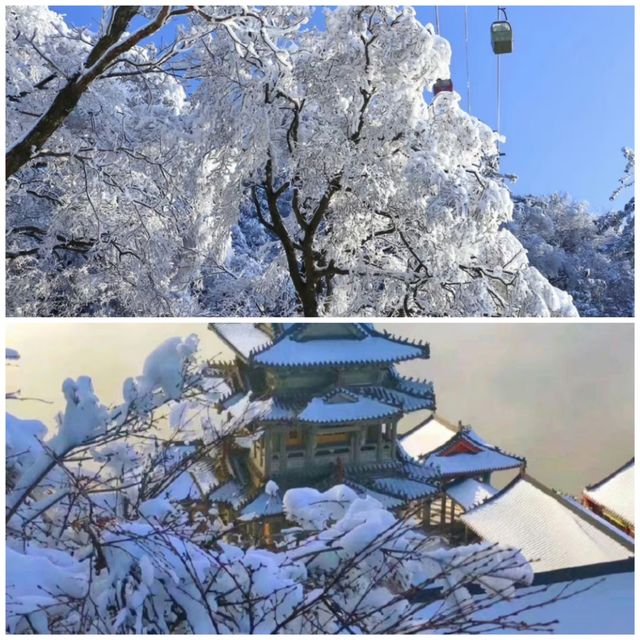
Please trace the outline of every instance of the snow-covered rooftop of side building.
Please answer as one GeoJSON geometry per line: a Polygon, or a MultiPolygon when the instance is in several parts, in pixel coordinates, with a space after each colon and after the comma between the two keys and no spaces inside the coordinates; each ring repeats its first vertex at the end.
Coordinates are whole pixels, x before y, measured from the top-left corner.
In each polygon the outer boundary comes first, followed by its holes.
{"type": "Polygon", "coordinates": [[[421,459],[450,440],[456,432],[447,426],[434,415],[430,417],[427,421],[415,427],[405,434],[399,436],[399,440],[406,453],[417,460],[421,459]]]}
{"type": "Polygon", "coordinates": [[[574,508],[583,512],[589,517],[595,520],[605,528],[610,530],[615,535],[619,537],[623,540],[632,545],[634,544],[634,538],[626,533],[621,529],[585,506],[575,498],[567,495],[562,498],[574,507],[574,508]]]}
{"type": "Polygon", "coordinates": [[[584,490],[584,495],[594,502],[617,515],[630,524],[634,524],[634,458],[609,476],[598,483],[591,485],[584,490]]]}
{"type": "Polygon", "coordinates": [[[617,539],[600,528],[587,516],[573,510],[558,496],[553,495],[529,478],[517,478],[514,482],[485,502],[462,515],[460,519],[483,539],[521,549],[525,557],[534,563],[534,571],[539,572],[624,559],[633,555],[633,551],[622,544],[617,539]]]}
{"type": "Polygon", "coordinates": [[[255,350],[261,349],[272,343],[272,339],[269,335],[253,324],[244,322],[246,323],[214,323],[210,325],[217,334],[235,351],[244,357],[248,359],[251,352],[255,350]]]}
{"type": "MultiPolygon", "coordinates": [[[[515,633],[532,634],[536,628],[543,633],[592,635],[634,634],[634,570],[614,571],[610,573],[597,573],[592,577],[569,576],[565,581],[537,582],[537,575],[532,586],[518,588],[515,599],[507,600],[493,600],[489,603],[484,595],[475,595],[477,610],[472,616],[477,625],[473,628],[475,633],[515,633]],[[518,630],[513,623],[522,623],[522,628],[518,630]]],[[[422,608],[417,616],[424,620],[443,614],[442,602],[436,601],[422,608]]],[[[579,575],[580,570],[569,573],[579,575]]]]}
{"type": "Polygon", "coordinates": [[[547,631],[559,634],[602,635],[634,633],[634,571],[630,571],[592,578],[580,579],[573,582],[563,582],[550,585],[543,592],[538,585],[519,590],[517,600],[498,602],[481,613],[483,619],[496,619],[514,610],[526,609],[523,613],[516,616],[518,620],[530,625],[546,621],[555,621],[547,631]],[[561,595],[576,594],[564,599],[558,599],[561,595]],[[536,608],[536,604],[549,602],[542,607],[536,608]]]}
{"type": "Polygon", "coordinates": [[[436,469],[441,476],[445,477],[474,474],[486,472],[519,468],[525,463],[524,459],[514,455],[505,453],[498,448],[490,444],[477,435],[474,430],[465,426],[463,429],[452,435],[450,439],[429,454],[420,458],[423,465],[436,469]]]}
{"type": "Polygon", "coordinates": [[[424,461],[425,466],[429,466],[437,470],[441,476],[446,477],[512,469],[518,469],[522,464],[522,459],[494,450],[487,450],[476,453],[460,453],[452,455],[442,455],[434,454],[427,457],[424,461]]]}
{"type": "Polygon", "coordinates": [[[492,485],[478,481],[472,478],[468,478],[449,487],[446,490],[447,495],[462,507],[466,511],[482,503],[496,494],[497,490],[492,485]]]}

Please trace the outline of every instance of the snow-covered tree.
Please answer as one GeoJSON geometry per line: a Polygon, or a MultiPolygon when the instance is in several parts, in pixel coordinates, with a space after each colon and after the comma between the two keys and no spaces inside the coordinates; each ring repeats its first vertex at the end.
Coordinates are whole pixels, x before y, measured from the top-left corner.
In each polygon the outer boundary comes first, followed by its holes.
{"type": "MultiPolygon", "coordinates": [[[[67,379],[62,386],[66,407],[51,435],[41,422],[7,416],[6,621],[10,633],[391,633],[472,630],[478,625],[520,630],[517,586],[531,584],[532,569],[518,551],[486,543],[451,548],[420,531],[410,513],[399,519],[378,502],[341,484],[323,492],[306,488],[290,489],[284,496],[285,511],[292,526],[276,546],[266,538],[257,546],[242,536],[242,522],[227,520],[205,499],[212,466],[224,451],[226,438],[240,438],[261,405],[244,399],[230,412],[217,410],[217,403],[230,389],[210,363],[197,361],[195,337],[167,340],[147,357],[141,376],[124,381],[122,404],[108,409],[98,401],[89,378],[67,379]],[[505,599],[514,601],[512,614],[493,619],[485,614],[479,623],[474,615],[505,599]],[[439,605],[425,616],[425,602],[439,605]]],[[[524,626],[531,630],[548,628],[549,623],[524,626]]],[[[268,482],[266,492],[279,491],[274,482],[268,482]]]]}
{"type": "Polygon", "coordinates": [[[222,58],[211,61],[191,104],[196,111],[205,101],[232,145],[243,152],[232,170],[242,181],[244,201],[253,206],[253,216],[281,245],[279,270],[271,259],[257,275],[253,263],[248,276],[278,279],[286,269],[294,295],[294,310],[309,315],[386,315],[409,314],[444,315],[540,315],[572,313],[570,298],[548,286],[538,272],[529,268],[521,245],[500,225],[511,217],[511,200],[497,173],[497,134],[459,108],[457,94],[439,94],[430,105],[423,96],[438,78],[449,76],[450,45],[416,20],[412,9],[343,7],[326,12],[326,29],[299,31],[287,49],[286,65],[264,64],[262,59],[244,58],[233,76],[223,70],[222,58]],[[210,96],[224,96],[224,104],[211,103],[210,96]]]}
{"type": "Polygon", "coordinates": [[[417,20],[412,8],[340,7],[325,11],[325,29],[305,29],[311,7],[140,9],[150,30],[180,18],[177,34],[164,49],[126,32],[134,10],[108,9],[98,34],[68,26],[58,14],[42,7],[12,7],[7,19],[7,107],[9,156],[18,152],[68,88],[83,82],[73,105],[7,174],[8,307],[13,314],[66,315],[173,315],[262,313],[277,315],[575,315],[569,296],[553,287],[528,263],[523,247],[502,225],[511,218],[512,203],[498,171],[497,134],[461,109],[457,93],[439,93],[430,104],[424,96],[438,78],[449,76],[449,44],[417,20]],[[238,254],[238,228],[255,235],[249,260],[238,254]],[[254,225],[260,224],[267,235],[257,238],[254,225]]]}
{"type": "MultiPolygon", "coordinates": [[[[570,293],[581,315],[586,316],[634,316],[634,235],[635,207],[633,196],[622,209],[597,216],[591,213],[587,204],[574,201],[566,195],[555,194],[547,197],[534,196],[514,197],[515,205],[514,218],[508,227],[526,248],[530,262],[554,285],[570,293]]],[[[623,149],[627,165],[612,200],[625,188],[633,185],[634,154],[630,149],[623,149]]]]}

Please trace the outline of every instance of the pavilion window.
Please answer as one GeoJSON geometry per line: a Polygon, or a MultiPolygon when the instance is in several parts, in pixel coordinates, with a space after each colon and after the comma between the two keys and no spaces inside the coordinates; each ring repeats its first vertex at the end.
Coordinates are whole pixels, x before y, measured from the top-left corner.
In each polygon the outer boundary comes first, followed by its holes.
{"type": "Polygon", "coordinates": [[[335,433],[323,434],[321,433],[317,435],[317,445],[323,445],[340,444],[348,442],[350,436],[346,433],[335,433]]]}

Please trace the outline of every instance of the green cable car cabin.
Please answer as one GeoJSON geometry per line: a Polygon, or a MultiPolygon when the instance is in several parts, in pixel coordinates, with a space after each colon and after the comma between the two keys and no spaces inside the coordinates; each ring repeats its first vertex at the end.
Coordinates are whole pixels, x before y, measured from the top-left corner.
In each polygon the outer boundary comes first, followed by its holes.
{"type": "Polygon", "coordinates": [[[513,49],[513,33],[512,28],[509,22],[505,20],[500,20],[492,23],[491,28],[491,42],[493,51],[496,55],[511,53],[513,49]]]}

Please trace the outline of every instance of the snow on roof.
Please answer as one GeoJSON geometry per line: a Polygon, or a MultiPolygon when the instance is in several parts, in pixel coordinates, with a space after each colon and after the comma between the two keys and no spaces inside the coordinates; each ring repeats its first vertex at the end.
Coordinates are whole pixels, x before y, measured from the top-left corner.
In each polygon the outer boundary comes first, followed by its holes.
{"type": "Polygon", "coordinates": [[[211,327],[231,348],[245,358],[249,358],[251,351],[263,348],[272,343],[271,337],[251,323],[212,323],[211,327]]]}
{"type": "Polygon", "coordinates": [[[374,399],[345,392],[345,401],[335,401],[336,393],[331,394],[322,398],[313,398],[298,415],[297,419],[301,422],[316,423],[339,423],[375,419],[400,414],[399,407],[389,405],[374,399]]]}
{"type": "Polygon", "coordinates": [[[405,434],[399,436],[400,443],[407,454],[416,459],[421,459],[450,440],[455,432],[438,420],[436,416],[432,416],[426,421],[405,434]]]}
{"type": "Polygon", "coordinates": [[[444,477],[518,468],[523,464],[524,459],[514,455],[504,453],[498,448],[488,443],[477,435],[472,429],[467,427],[452,436],[449,441],[440,446],[433,452],[422,459],[423,464],[435,468],[444,477]],[[449,452],[455,447],[456,442],[467,442],[475,448],[475,452],[449,452]]]}
{"type": "Polygon", "coordinates": [[[585,513],[589,517],[597,521],[604,527],[608,529],[617,537],[632,545],[634,544],[634,538],[612,523],[586,507],[580,502],[572,496],[563,496],[563,499],[577,509],[585,513]]]}
{"type": "Polygon", "coordinates": [[[409,412],[424,409],[435,409],[435,399],[433,395],[430,397],[418,397],[402,391],[380,386],[369,386],[358,389],[353,389],[359,393],[368,395],[384,402],[398,406],[405,412],[409,412]]]}
{"type": "Polygon", "coordinates": [[[235,480],[231,480],[216,488],[209,494],[209,498],[212,503],[219,502],[225,503],[230,505],[234,508],[239,508],[247,501],[247,491],[240,483],[235,480]]]}
{"type": "Polygon", "coordinates": [[[434,494],[439,491],[435,486],[407,478],[397,477],[387,477],[383,478],[377,478],[372,481],[373,485],[380,491],[411,500],[426,497],[434,494]]]}
{"type": "Polygon", "coordinates": [[[461,506],[465,511],[475,506],[480,504],[497,493],[497,489],[487,483],[480,482],[472,478],[469,478],[448,487],[446,490],[447,495],[461,506]]]}
{"type": "Polygon", "coordinates": [[[218,481],[208,461],[203,460],[193,464],[186,470],[179,474],[164,490],[161,494],[161,496],[174,501],[193,500],[204,498],[218,485],[218,481]]]}
{"type": "Polygon", "coordinates": [[[498,451],[493,451],[489,450],[476,453],[463,453],[446,456],[435,454],[430,455],[424,460],[424,464],[432,467],[438,470],[441,476],[445,477],[469,474],[475,474],[490,471],[504,470],[517,468],[522,465],[522,460],[514,456],[511,456],[498,451]]]}
{"type": "Polygon", "coordinates": [[[192,476],[188,472],[184,472],[179,475],[161,492],[160,497],[168,499],[177,502],[187,500],[196,500],[203,497],[197,484],[192,476]]]}
{"type": "Polygon", "coordinates": [[[257,497],[243,508],[240,513],[242,519],[246,520],[255,519],[261,517],[282,514],[284,510],[281,497],[277,495],[267,495],[263,490],[257,497]]]}
{"type": "Polygon", "coordinates": [[[543,591],[537,586],[518,589],[516,601],[501,601],[483,611],[475,617],[492,620],[508,615],[510,611],[525,610],[516,616],[518,620],[530,625],[549,620],[557,621],[547,630],[558,634],[602,635],[634,633],[634,571],[553,584],[543,591]],[[576,594],[560,601],[560,595],[576,594]],[[541,607],[536,605],[549,602],[541,607]]]}
{"type": "Polygon", "coordinates": [[[588,486],[584,491],[584,495],[594,502],[624,519],[628,523],[634,524],[634,458],[612,474],[598,483],[588,486]]]}
{"type": "Polygon", "coordinates": [[[274,422],[294,420],[296,413],[293,409],[281,404],[276,398],[270,398],[267,402],[268,409],[260,416],[260,420],[266,422],[276,421],[274,422]]]}
{"type": "Polygon", "coordinates": [[[276,341],[269,347],[253,356],[253,360],[259,364],[277,367],[285,367],[335,365],[350,365],[370,363],[390,363],[425,357],[425,347],[400,342],[380,335],[368,335],[361,339],[321,339],[298,341],[288,334],[284,334],[282,338],[276,341]]]}
{"type": "Polygon", "coordinates": [[[433,383],[429,381],[416,379],[412,377],[406,377],[402,375],[393,367],[391,370],[391,375],[395,381],[398,389],[399,390],[412,395],[429,398],[434,396],[434,390],[433,383]]]}
{"type": "Polygon", "coordinates": [[[365,494],[372,497],[377,500],[387,509],[394,509],[405,505],[406,500],[375,491],[365,486],[347,479],[345,483],[352,488],[359,494],[365,494]]]}
{"type": "Polygon", "coordinates": [[[487,501],[462,515],[461,520],[485,540],[511,546],[521,550],[526,558],[535,562],[533,568],[537,572],[623,559],[633,555],[632,551],[623,546],[588,520],[572,510],[559,498],[533,484],[529,479],[519,478],[510,485],[487,501]]]}

